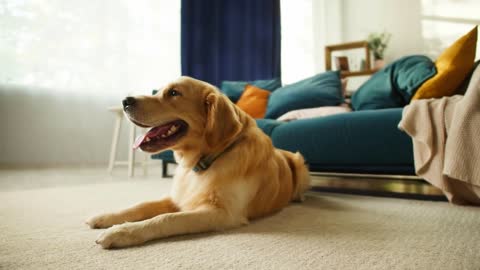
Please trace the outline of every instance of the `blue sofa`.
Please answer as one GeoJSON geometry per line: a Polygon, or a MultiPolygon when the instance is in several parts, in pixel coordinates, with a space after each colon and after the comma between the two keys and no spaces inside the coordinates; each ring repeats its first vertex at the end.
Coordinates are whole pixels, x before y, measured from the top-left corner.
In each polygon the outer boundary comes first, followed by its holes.
{"type": "MultiPolygon", "coordinates": [[[[270,119],[258,119],[257,124],[272,140],[274,145],[278,148],[293,151],[300,151],[306,159],[312,172],[362,173],[379,174],[414,175],[413,146],[409,136],[397,128],[402,114],[402,108],[394,108],[392,109],[366,110],[323,117],[287,122],[282,122],[270,119]]],[[[175,162],[171,150],[151,156],[152,158],[164,160],[163,175],[167,176],[167,164],[175,162]]]]}

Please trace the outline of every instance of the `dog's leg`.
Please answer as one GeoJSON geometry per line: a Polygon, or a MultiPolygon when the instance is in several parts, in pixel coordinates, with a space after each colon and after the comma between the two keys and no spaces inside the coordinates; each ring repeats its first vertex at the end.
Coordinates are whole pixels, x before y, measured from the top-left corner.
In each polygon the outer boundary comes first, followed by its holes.
{"type": "Polygon", "coordinates": [[[120,223],[129,222],[139,221],[152,218],[161,214],[176,212],[179,210],[169,197],[161,200],[157,201],[145,202],[124,210],[116,212],[103,214],[90,218],[85,222],[92,228],[107,228],[120,223]]]}
{"type": "Polygon", "coordinates": [[[205,209],[185,212],[180,212],[161,215],[144,221],[113,226],[100,235],[95,242],[105,248],[117,248],[138,245],[150,240],[162,238],[170,236],[211,231],[225,229],[239,226],[247,222],[247,220],[235,219],[222,209],[214,208],[205,209]]]}

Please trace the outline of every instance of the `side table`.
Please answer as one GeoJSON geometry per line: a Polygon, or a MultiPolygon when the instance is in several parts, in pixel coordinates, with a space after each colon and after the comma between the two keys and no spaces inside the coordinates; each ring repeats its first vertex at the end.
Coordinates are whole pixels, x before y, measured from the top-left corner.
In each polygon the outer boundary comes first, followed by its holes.
{"type": "MultiPolygon", "coordinates": [[[[115,165],[128,165],[128,177],[134,177],[135,161],[135,149],[133,149],[133,145],[135,140],[136,134],[136,125],[129,121],[129,137],[127,145],[128,145],[128,161],[117,161],[116,158],[118,146],[118,141],[120,136],[121,126],[123,120],[124,114],[122,106],[112,106],[107,108],[109,111],[115,114],[115,123],[114,127],[109,161],[108,170],[111,174],[115,165]]],[[[148,163],[150,155],[144,153],[144,159],[141,163],[143,170],[143,174],[146,176],[148,172],[148,163]]]]}

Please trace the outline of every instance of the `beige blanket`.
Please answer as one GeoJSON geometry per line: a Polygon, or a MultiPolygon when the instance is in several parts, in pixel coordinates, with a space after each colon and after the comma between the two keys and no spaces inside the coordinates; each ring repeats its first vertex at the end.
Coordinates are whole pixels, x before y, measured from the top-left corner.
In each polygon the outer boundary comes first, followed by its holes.
{"type": "Polygon", "coordinates": [[[405,107],[402,119],[399,124],[399,128],[403,130],[412,137],[414,149],[414,157],[416,173],[433,185],[443,190],[449,201],[455,204],[463,204],[480,205],[480,70],[478,66],[473,74],[465,96],[446,97],[439,99],[418,100],[405,107]]]}

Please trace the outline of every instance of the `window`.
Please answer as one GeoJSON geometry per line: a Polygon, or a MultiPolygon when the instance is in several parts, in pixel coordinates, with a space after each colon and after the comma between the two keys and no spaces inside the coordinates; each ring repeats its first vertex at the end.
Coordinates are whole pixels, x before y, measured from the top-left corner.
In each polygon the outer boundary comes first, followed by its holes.
{"type": "Polygon", "coordinates": [[[281,0],[281,25],[282,29],[281,38],[282,77],[282,81],[285,85],[314,75],[315,66],[314,47],[313,11],[313,5],[312,0],[300,0],[296,1],[286,0],[281,0]]]}
{"type": "MultiPolygon", "coordinates": [[[[424,40],[426,53],[434,59],[438,57],[440,53],[457,39],[475,26],[480,24],[480,17],[478,12],[480,9],[480,1],[476,0],[422,0],[422,33],[424,40]]],[[[480,46],[477,46],[476,58],[480,58],[480,46]]]]}
{"type": "Polygon", "coordinates": [[[99,95],[109,95],[122,96],[137,89],[145,93],[180,75],[180,1],[158,0],[135,1],[121,0],[86,1],[40,0],[5,0],[0,2],[0,70],[0,84],[8,84],[39,87],[45,91],[88,93],[99,95]]]}

